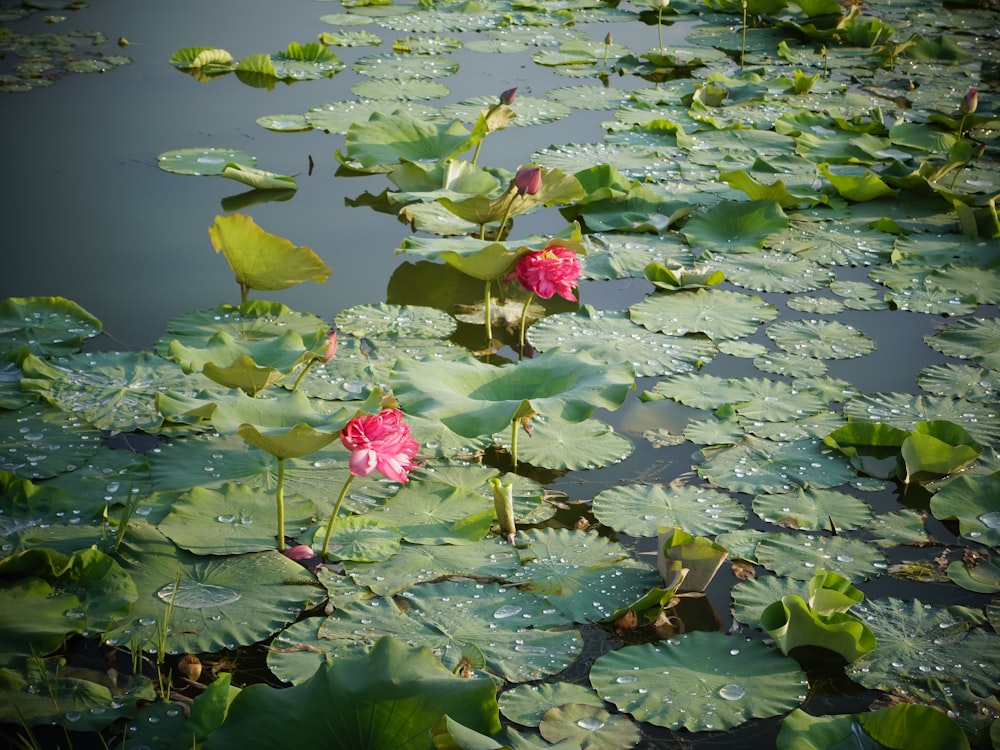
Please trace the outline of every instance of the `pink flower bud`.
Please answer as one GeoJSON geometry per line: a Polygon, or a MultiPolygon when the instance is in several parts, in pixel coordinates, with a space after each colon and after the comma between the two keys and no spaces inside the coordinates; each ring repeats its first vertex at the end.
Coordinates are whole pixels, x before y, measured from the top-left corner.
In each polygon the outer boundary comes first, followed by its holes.
{"type": "Polygon", "coordinates": [[[327,348],[323,360],[324,363],[331,361],[335,354],[337,349],[337,330],[331,330],[327,336],[327,348]]]}
{"type": "Polygon", "coordinates": [[[968,115],[976,112],[978,105],[978,92],[976,87],[971,87],[962,100],[960,106],[960,110],[963,115],[968,115]]]}
{"type": "Polygon", "coordinates": [[[609,46],[613,43],[613,39],[612,34],[609,30],[604,39],[604,44],[609,46]]]}
{"type": "Polygon", "coordinates": [[[513,182],[519,196],[534,195],[538,193],[542,185],[542,176],[540,167],[526,167],[519,170],[516,174],[513,182]]]}
{"type": "Polygon", "coordinates": [[[517,88],[515,87],[504,91],[500,94],[500,98],[499,100],[500,104],[509,106],[513,103],[516,97],[517,88]]]}
{"type": "Polygon", "coordinates": [[[297,545],[284,551],[284,555],[290,559],[296,561],[303,561],[308,560],[316,556],[311,547],[307,545],[297,545]]]}

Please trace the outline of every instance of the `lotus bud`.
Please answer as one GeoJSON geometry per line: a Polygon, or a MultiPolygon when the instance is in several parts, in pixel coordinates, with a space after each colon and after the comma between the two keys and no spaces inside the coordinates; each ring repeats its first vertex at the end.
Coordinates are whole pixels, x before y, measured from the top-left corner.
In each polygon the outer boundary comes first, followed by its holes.
{"type": "Polygon", "coordinates": [[[960,110],[963,115],[969,115],[976,112],[978,105],[978,92],[976,87],[971,87],[962,100],[960,106],[960,110]]]}
{"type": "Polygon", "coordinates": [[[613,42],[613,37],[611,32],[609,31],[606,35],[604,39],[604,44],[608,46],[610,46],[613,42]]]}
{"type": "Polygon", "coordinates": [[[283,554],[290,559],[298,562],[307,561],[315,557],[315,553],[309,545],[298,545],[285,550],[283,554]]]}
{"type": "Polygon", "coordinates": [[[526,167],[519,170],[516,174],[513,182],[519,196],[534,195],[538,193],[542,185],[542,176],[540,167],[526,167]]]}
{"type": "Polygon", "coordinates": [[[654,4],[656,8],[661,10],[666,8],[670,5],[670,0],[655,0],[654,4]]]}
{"type": "Polygon", "coordinates": [[[517,88],[516,87],[505,90],[501,93],[499,100],[500,104],[509,106],[512,105],[516,97],[517,88]]]}
{"type": "Polygon", "coordinates": [[[324,363],[331,361],[335,354],[337,349],[337,330],[331,330],[327,336],[327,348],[323,358],[324,363]]]}
{"type": "Polygon", "coordinates": [[[513,544],[516,530],[513,507],[513,483],[502,484],[499,478],[493,477],[489,481],[493,491],[495,509],[500,531],[509,543],[513,544]]]}

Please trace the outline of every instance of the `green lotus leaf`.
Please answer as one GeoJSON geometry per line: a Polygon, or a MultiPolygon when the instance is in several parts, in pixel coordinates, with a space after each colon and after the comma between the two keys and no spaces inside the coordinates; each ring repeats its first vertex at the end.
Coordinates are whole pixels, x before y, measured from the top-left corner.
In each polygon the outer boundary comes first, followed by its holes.
{"type": "Polygon", "coordinates": [[[375,111],[366,122],[353,122],[348,129],[345,144],[346,154],[337,153],[339,160],[366,171],[386,171],[387,167],[405,161],[438,161],[453,158],[475,145],[476,138],[457,120],[445,123],[422,120],[400,109],[390,115],[375,111]]]}
{"type": "Polygon", "coordinates": [[[754,498],[752,506],[754,513],[767,522],[798,529],[817,530],[834,528],[841,532],[867,526],[873,514],[869,505],[847,493],[820,489],[799,490],[789,493],[759,495],[754,498]]]}
{"type": "Polygon", "coordinates": [[[996,636],[974,627],[986,620],[982,610],[952,605],[929,606],[917,599],[906,601],[893,598],[871,599],[856,609],[874,633],[878,643],[874,650],[846,666],[848,676],[868,688],[896,692],[934,680],[957,689],[963,683],[977,696],[992,695],[995,689],[996,673],[995,666],[1000,655],[1000,645],[996,636]]]}
{"type": "MultiPolygon", "coordinates": [[[[397,554],[383,562],[375,564],[352,561],[345,562],[345,569],[350,578],[381,596],[391,596],[420,583],[429,582],[449,576],[463,576],[474,570],[482,578],[508,579],[517,567],[518,557],[510,545],[500,541],[499,537],[488,537],[478,542],[455,545],[417,545],[403,544],[397,554]]],[[[481,504],[493,508],[484,497],[481,504]]]]}
{"type": "Polygon", "coordinates": [[[259,366],[261,370],[272,370],[277,372],[279,378],[314,356],[322,355],[326,349],[328,327],[316,328],[305,336],[295,331],[287,331],[279,335],[250,339],[246,337],[235,337],[226,330],[220,330],[207,340],[188,345],[179,340],[171,340],[164,357],[180,364],[186,372],[196,372],[204,369],[210,364],[214,365],[213,370],[219,371],[238,363],[243,363],[242,370],[259,366]]]}
{"type": "Polygon", "coordinates": [[[227,163],[221,172],[219,176],[237,181],[259,190],[297,190],[297,184],[294,177],[279,174],[235,163],[227,163]]]}
{"type": "MultiPolygon", "coordinates": [[[[737,621],[754,627],[759,626],[762,612],[769,606],[787,596],[794,596],[807,600],[810,595],[809,583],[804,580],[772,575],[757,575],[759,576],[741,581],[732,588],[732,597],[734,608],[734,616],[737,621]]],[[[731,546],[730,538],[733,534],[726,534],[722,541],[731,546]]]]}
{"type": "Polygon", "coordinates": [[[65,555],[93,546],[97,549],[106,539],[108,531],[94,503],[80,494],[82,488],[76,487],[70,492],[48,484],[38,485],[7,472],[0,472],[0,515],[0,543],[9,556],[34,547],[51,548],[65,555]]]}
{"type": "Polygon", "coordinates": [[[692,211],[693,207],[687,202],[668,198],[650,187],[641,184],[632,186],[626,195],[599,199],[589,196],[586,202],[578,203],[561,211],[566,218],[580,218],[592,232],[604,232],[613,231],[662,233],[692,211]]]}
{"type": "Polygon", "coordinates": [[[814,190],[804,190],[801,186],[793,185],[790,190],[783,179],[776,179],[766,183],[742,169],[729,172],[723,172],[718,176],[731,187],[742,191],[752,200],[768,200],[778,203],[783,209],[788,208],[794,209],[803,206],[812,206],[828,203],[827,195],[814,190]]]}
{"type": "Polygon", "coordinates": [[[603,143],[554,145],[533,153],[530,162],[538,165],[560,169],[568,173],[575,173],[592,167],[596,164],[607,164],[620,171],[625,178],[638,180],[664,178],[676,171],[676,163],[669,157],[650,147],[627,144],[611,144],[603,143]]]}
{"type": "MultiPolygon", "coordinates": [[[[319,316],[294,311],[281,303],[252,300],[240,305],[223,304],[213,308],[190,312],[172,319],[167,325],[167,333],[156,342],[155,351],[166,358],[175,340],[181,346],[196,350],[211,346],[210,342],[222,343],[229,349],[231,339],[233,351],[229,356],[233,358],[240,353],[252,354],[259,342],[280,338],[294,331],[304,340],[314,341],[318,331],[322,331],[325,346],[325,335],[330,326],[319,316]],[[219,334],[225,334],[225,338],[214,338],[219,334]]],[[[225,363],[230,359],[214,359],[219,353],[212,352],[214,361],[225,363]]]]}
{"type": "Polygon", "coordinates": [[[840,196],[852,201],[859,202],[873,200],[896,194],[896,191],[871,170],[852,167],[831,168],[829,164],[824,163],[817,166],[817,170],[821,176],[829,180],[840,196]]]}
{"type": "Polygon", "coordinates": [[[627,459],[634,449],[632,442],[627,438],[616,433],[613,427],[593,418],[572,424],[557,420],[535,419],[532,423],[530,439],[518,442],[518,459],[532,465],[559,470],[579,470],[609,466],[627,459]]]}
{"type": "Polygon", "coordinates": [[[900,545],[910,545],[923,546],[930,543],[930,539],[927,533],[924,523],[924,516],[918,511],[911,509],[903,509],[897,512],[877,514],[869,523],[869,527],[876,535],[872,542],[884,548],[900,545]]]}
{"type": "Polygon", "coordinates": [[[788,226],[788,220],[778,203],[770,200],[757,200],[744,202],[723,202],[691,218],[684,226],[682,232],[691,245],[725,253],[756,252],[769,235],[782,231],[788,226]]]}
{"type": "Polygon", "coordinates": [[[537,192],[520,195],[513,184],[499,196],[476,195],[462,200],[453,200],[446,197],[438,200],[447,209],[464,220],[480,226],[498,222],[505,217],[513,217],[533,210],[542,206],[550,206],[554,204],[568,204],[584,195],[583,189],[574,175],[565,174],[557,169],[541,169],[541,185],[537,192]]]}
{"type": "Polygon", "coordinates": [[[954,561],[949,564],[946,571],[949,579],[964,589],[980,593],[995,594],[1000,592],[1000,565],[995,557],[991,559],[977,559],[973,561],[954,561]]]}
{"type": "Polygon", "coordinates": [[[785,655],[797,647],[806,646],[819,647],[834,651],[850,662],[871,651],[876,645],[875,638],[870,629],[858,618],[846,613],[838,612],[823,613],[814,609],[800,597],[791,595],[773,603],[761,613],[760,624],[785,655]]]}
{"type": "Polygon", "coordinates": [[[63,660],[33,658],[17,662],[16,668],[3,668],[0,672],[3,678],[0,684],[0,721],[23,727],[62,724],[80,732],[102,730],[119,719],[132,719],[138,706],[158,698],[152,680],[141,675],[119,675],[117,685],[109,685],[106,671],[84,667],[67,669],[63,660]],[[38,685],[46,685],[46,690],[39,690],[38,685]]]}
{"type": "Polygon", "coordinates": [[[269,660],[283,678],[298,682],[308,677],[321,663],[338,660],[368,649],[383,636],[393,636],[413,646],[425,646],[434,650],[450,670],[466,669],[509,682],[522,682],[540,679],[564,669],[580,654],[582,641],[579,631],[565,629],[565,621],[542,597],[507,586],[470,580],[420,584],[408,589],[400,600],[406,605],[401,607],[395,599],[338,600],[336,612],[321,623],[320,629],[292,626],[277,641],[293,649],[296,642],[312,647],[307,655],[290,654],[287,658],[275,656],[269,660]]]}
{"type": "Polygon", "coordinates": [[[238,746],[265,749],[293,742],[311,744],[328,742],[332,732],[348,747],[394,750],[423,750],[428,747],[428,731],[445,714],[477,732],[491,735],[500,730],[494,683],[486,678],[464,679],[451,673],[428,648],[411,648],[388,636],[377,641],[370,652],[320,666],[315,676],[303,683],[283,690],[261,685],[244,689],[233,702],[223,725],[209,736],[204,746],[208,750],[238,746]],[[288,726],[273,724],[270,730],[256,719],[264,712],[277,712],[288,720],[288,726]]]}
{"type": "Polygon", "coordinates": [[[457,325],[453,317],[442,311],[430,307],[414,305],[396,305],[381,303],[373,305],[360,305],[343,310],[336,315],[335,322],[340,331],[353,336],[372,338],[405,337],[413,339],[447,339],[455,330],[457,325]]]}
{"type": "Polygon", "coordinates": [[[378,79],[385,78],[395,78],[400,80],[443,77],[456,73],[460,67],[456,61],[438,55],[424,56],[395,52],[391,53],[374,53],[358,58],[352,65],[352,69],[358,74],[378,79]]]}
{"type": "Polygon", "coordinates": [[[1000,369],[1000,320],[993,318],[962,318],[946,324],[941,330],[924,338],[928,346],[944,355],[971,360],[989,369],[1000,369]]]}
{"type": "Polygon", "coordinates": [[[776,750],[825,750],[836,747],[854,747],[865,749],[914,747],[925,745],[966,750],[970,747],[966,735],[954,720],[932,706],[906,703],[869,712],[815,717],[798,708],[783,719],[776,742],[776,750]]]}
{"type": "Polygon", "coordinates": [[[961,475],[953,479],[930,498],[930,512],[939,520],[957,520],[960,532],[964,537],[992,547],[1000,546],[1000,513],[996,500],[1000,491],[1000,472],[983,476],[961,475]]]}
{"type": "Polygon", "coordinates": [[[903,430],[914,431],[920,422],[950,422],[960,426],[979,444],[986,445],[1000,440],[1000,417],[995,410],[978,403],[957,399],[899,393],[869,393],[856,396],[845,402],[843,409],[844,416],[851,421],[886,423],[903,430]]]}
{"type": "MultiPolygon", "coordinates": [[[[260,126],[276,132],[287,132],[306,131],[313,128],[305,115],[297,114],[275,114],[273,115],[264,115],[256,119],[256,123],[260,126]]],[[[289,185],[286,185],[277,189],[281,189],[293,187],[289,185]]]]}
{"type": "Polygon", "coordinates": [[[315,603],[322,593],[311,574],[300,566],[275,550],[208,559],[180,550],[157,530],[134,521],[129,527],[119,551],[119,563],[131,576],[140,594],[128,617],[109,630],[106,637],[109,644],[144,651],[167,651],[171,653],[202,653],[252,644],[264,639],[296,619],[297,614],[315,603]]]}
{"type": "Polygon", "coordinates": [[[755,552],[758,563],[775,573],[801,579],[811,579],[820,569],[838,573],[847,578],[862,579],[876,576],[888,567],[884,553],[861,540],[839,536],[823,536],[801,533],[768,534],[758,545],[755,552]]]}
{"type": "Polygon", "coordinates": [[[640,598],[650,589],[663,585],[660,577],[652,567],[629,557],[624,547],[617,543],[581,531],[565,529],[532,529],[519,533],[516,542],[522,565],[510,578],[511,582],[524,585],[526,589],[546,599],[567,619],[581,623],[606,619],[619,608],[640,598]]]}
{"type": "Polygon", "coordinates": [[[435,81],[419,78],[399,78],[395,79],[381,78],[380,79],[361,81],[352,85],[350,89],[357,98],[388,101],[401,103],[411,101],[424,101],[443,98],[449,94],[450,90],[447,86],[435,81]]]}
{"type": "Polygon", "coordinates": [[[55,408],[36,404],[30,404],[12,411],[0,410],[0,471],[12,472],[18,476],[30,479],[42,479],[75,470],[100,448],[101,433],[92,427],[81,423],[78,416],[55,408]]]}
{"type": "Polygon", "coordinates": [[[548,352],[514,366],[492,366],[472,359],[431,363],[401,360],[392,381],[393,392],[406,412],[437,418],[457,434],[472,437],[496,433],[509,427],[513,420],[537,413],[570,422],[582,422],[597,408],[616,409],[622,404],[632,386],[634,375],[630,365],[602,363],[583,353],[548,352]]]}
{"type": "Polygon", "coordinates": [[[739,444],[713,454],[697,467],[698,474],[715,485],[738,492],[777,494],[798,488],[829,488],[845,483],[854,476],[854,471],[845,459],[815,440],[802,440],[791,442],[777,442],[748,436],[739,444]]]}
{"type": "Polygon", "coordinates": [[[497,170],[480,167],[470,162],[457,159],[450,159],[436,162],[403,162],[387,173],[387,178],[399,189],[386,196],[393,204],[404,204],[416,201],[428,201],[446,197],[456,200],[472,195],[480,194],[485,196],[495,194],[500,191],[508,176],[498,174],[497,170]]]}
{"type": "Polygon", "coordinates": [[[724,546],[704,537],[692,535],[675,525],[672,529],[660,528],[658,536],[658,569],[664,581],[671,583],[682,568],[686,572],[675,590],[681,592],[704,592],[707,587],[726,559],[728,551],[724,546]]]}
{"type": "Polygon", "coordinates": [[[830,270],[824,268],[814,261],[781,252],[758,252],[756,253],[743,253],[725,256],[716,253],[712,262],[725,274],[725,278],[734,284],[758,292],[784,292],[789,293],[809,291],[823,287],[832,282],[836,275],[830,270]]]}
{"type": "Polygon", "coordinates": [[[208,233],[216,252],[223,252],[241,287],[245,289],[270,290],[284,289],[309,280],[324,283],[332,271],[309,247],[293,245],[290,241],[267,232],[257,225],[250,216],[239,214],[217,216],[208,233]]]}
{"type": "Polygon", "coordinates": [[[509,107],[495,107],[497,98],[488,96],[473,97],[456,103],[442,106],[441,110],[442,116],[458,119],[468,123],[475,123],[482,114],[484,109],[494,109],[491,115],[490,133],[507,126],[514,127],[525,127],[554,122],[568,117],[572,111],[567,104],[554,100],[550,94],[543,98],[518,94],[515,104],[509,107]],[[500,115],[500,128],[492,122],[500,115]]]}
{"type": "Polygon", "coordinates": [[[718,632],[691,632],[654,644],[627,646],[599,657],[591,670],[590,680],[598,694],[638,720],[673,729],[684,727],[691,731],[727,730],[751,719],[780,715],[799,705],[804,699],[806,679],[796,662],[758,641],[728,636],[718,632]]]}
{"type": "Polygon", "coordinates": [[[481,493],[426,482],[416,483],[405,486],[394,496],[391,503],[374,513],[378,521],[401,530],[403,538],[409,543],[430,545],[453,544],[469,544],[480,540],[487,534],[493,521],[493,505],[486,502],[481,493]]]}
{"type": "Polygon", "coordinates": [[[0,302],[0,358],[13,360],[20,359],[20,352],[29,352],[40,357],[63,355],[79,351],[84,341],[98,335],[102,329],[101,322],[81,307],[69,300],[59,297],[11,297],[0,302]]]}
{"type": "Polygon", "coordinates": [[[0,600],[0,641],[4,662],[12,656],[44,656],[59,648],[70,635],[105,631],[125,617],[138,594],[130,576],[110,557],[94,549],[82,549],[69,557],[51,548],[37,547],[4,558],[0,567],[0,600]]]}
{"type": "Polygon", "coordinates": [[[682,266],[676,267],[670,267],[661,263],[650,263],[643,269],[643,275],[657,287],[669,291],[707,287],[713,286],[725,280],[725,273],[719,269],[706,267],[687,269],[682,266]]]}
{"type": "Polygon", "coordinates": [[[564,741],[575,741],[580,743],[580,747],[593,748],[627,748],[636,746],[641,739],[642,733],[638,725],[626,716],[619,714],[611,714],[602,707],[575,704],[571,703],[549,709],[544,715],[539,726],[540,735],[552,744],[564,741]]]}
{"type": "Polygon", "coordinates": [[[995,402],[1000,400],[1000,371],[988,370],[970,365],[960,365],[948,362],[925,367],[918,376],[917,383],[921,388],[935,395],[977,401],[995,402]]]}
{"type": "Polygon", "coordinates": [[[285,377],[285,373],[272,367],[260,367],[249,356],[241,355],[226,367],[221,367],[213,362],[206,362],[202,368],[202,374],[214,382],[226,387],[237,389],[252,397],[285,377]]]}
{"type": "Polygon", "coordinates": [[[623,311],[602,311],[588,305],[581,305],[577,311],[547,316],[531,326],[527,333],[527,339],[537,351],[559,348],[567,352],[586,351],[596,358],[602,358],[612,362],[631,361],[637,376],[665,375],[693,370],[714,359],[715,347],[709,339],[697,336],[672,336],[654,332],[636,323],[623,311]]]}
{"type": "Polygon", "coordinates": [[[185,395],[194,395],[199,390],[210,386],[212,382],[200,375],[186,376],[178,366],[149,353],[119,353],[100,352],[72,355],[50,363],[30,356],[23,362],[22,388],[38,392],[47,400],[61,409],[86,420],[97,428],[115,431],[130,431],[140,428],[153,433],[164,421],[156,408],[156,396],[163,390],[174,390],[185,395]]]}
{"type": "MultiPolygon", "coordinates": [[[[226,484],[217,490],[197,487],[182,495],[173,503],[169,512],[157,528],[178,546],[199,555],[230,555],[270,550],[275,547],[275,495],[262,489],[233,484],[226,484]]],[[[298,496],[284,498],[286,528],[300,529],[314,522],[316,510],[312,502],[298,496]]]]}
{"type": "Polygon", "coordinates": [[[593,500],[593,511],[598,520],[622,533],[639,537],[655,537],[660,527],[679,526],[691,534],[712,536],[738,528],[746,521],[746,511],[741,503],[724,493],[710,488],[687,485],[662,485],[638,484],[609,488],[598,493],[593,500]]]}
{"type": "Polygon", "coordinates": [[[983,449],[960,427],[950,422],[941,421],[919,423],[916,430],[907,437],[900,449],[900,456],[905,467],[904,482],[908,483],[929,476],[936,478],[958,472],[975,462],[983,449]],[[932,431],[942,435],[928,434],[932,431]]]}
{"type": "Polygon", "coordinates": [[[201,744],[208,735],[222,724],[232,701],[241,689],[232,685],[232,674],[223,672],[212,682],[192,702],[189,715],[177,709],[176,704],[160,699],[151,703],[140,705],[133,719],[136,730],[129,735],[133,741],[151,746],[178,747],[190,744],[201,744]]]}
{"type": "Polygon", "coordinates": [[[679,336],[691,333],[703,333],[714,340],[745,337],[754,333],[759,325],[774,319],[777,315],[776,308],[759,297],[712,288],[689,291],[678,294],[654,294],[629,308],[628,312],[634,321],[651,330],[679,336]]]}
{"type": "Polygon", "coordinates": [[[207,47],[188,47],[175,51],[168,62],[181,70],[197,69],[206,74],[210,75],[232,71],[233,58],[230,53],[222,49],[207,47]]]}
{"type": "MultiPolygon", "coordinates": [[[[328,555],[331,559],[340,561],[349,560],[359,562],[376,562],[385,561],[400,551],[400,541],[404,532],[380,519],[355,516],[344,518],[338,518],[331,533],[328,547],[328,555]]],[[[318,529],[313,544],[314,549],[321,549],[325,541],[326,530],[322,524],[318,529]]]]}
{"type": "Polygon", "coordinates": [[[160,169],[172,173],[199,176],[219,176],[230,165],[237,165],[252,168],[256,165],[256,157],[243,150],[212,147],[173,150],[161,153],[157,158],[157,164],[160,169]]]}
{"type": "MultiPolygon", "coordinates": [[[[429,105],[416,102],[402,102],[390,100],[377,100],[367,101],[352,100],[332,102],[312,107],[305,114],[306,121],[314,128],[325,132],[346,135],[353,123],[366,123],[374,112],[390,115],[402,108],[415,117],[429,119],[437,114],[437,110],[429,105]]],[[[373,167],[372,171],[389,171],[388,165],[377,168],[373,167]]],[[[352,166],[360,166],[356,162],[352,166]]]]}
{"type": "Polygon", "coordinates": [[[305,423],[300,423],[285,432],[263,431],[254,425],[245,423],[237,428],[236,432],[251,444],[269,453],[280,460],[291,458],[299,458],[319,451],[341,436],[339,431],[320,431],[305,423]]]}
{"type": "Polygon", "coordinates": [[[562,682],[561,683],[521,684],[501,693],[499,700],[500,712],[509,720],[525,726],[537,727],[541,721],[543,716],[549,709],[570,704],[583,705],[599,708],[603,707],[604,703],[594,690],[581,684],[562,682]]]}

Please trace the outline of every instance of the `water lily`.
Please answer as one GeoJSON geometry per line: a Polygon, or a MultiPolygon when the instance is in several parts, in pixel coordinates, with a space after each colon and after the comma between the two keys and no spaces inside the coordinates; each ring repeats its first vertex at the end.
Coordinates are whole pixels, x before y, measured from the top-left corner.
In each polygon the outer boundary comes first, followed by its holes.
{"type": "Polygon", "coordinates": [[[518,196],[532,195],[536,195],[542,187],[542,177],[541,170],[538,166],[522,167],[515,175],[513,182],[518,196]]]}
{"type": "Polygon", "coordinates": [[[576,252],[568,248],[555,244],[541,251],[530,252],[521,257],[508,279],[516,278],[531,293],[525,303],[521,314],[519,343],[521,352],[524,347],[524,337],[528,308],[535,295],[547,300],[556,294],[570,301],[577,301],[574,289],[581,274],[581,266],[576,252]]]}
{"type": "Polygon", "coordinates": [[[976,87],[971,87],[963,97],[959,106],[962,117],[958,130],[958,136],[961,138],[964,132],[967,117],[975,113],[978,107],[978,91],[976,87]]]}
{"type": "Polygon", "coordinates": [[[351,452],[349,463],[350,473],[338,497],[326,530],[321,556],[326,556],[333,527],[343,501],[355,476],[367,476],[377,471],[392,481],[403,483],[408,482],[408,471],[415,467],[414,458],[419,448],[418,442],[412,437],[408,426],[404,423],[402,413],[395,409],[387,408],[375,415],[360,415],[350,420],[340,432],[341,443],[351,452]]]}

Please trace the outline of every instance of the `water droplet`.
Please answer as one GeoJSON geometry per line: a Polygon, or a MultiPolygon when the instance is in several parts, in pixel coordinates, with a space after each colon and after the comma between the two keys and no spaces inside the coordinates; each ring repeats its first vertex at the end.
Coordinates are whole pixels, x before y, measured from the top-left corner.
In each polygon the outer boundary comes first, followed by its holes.
{"type": "Polygon", "coordinates": [[[745,696],[746,690],[742,685],[735,683],[730,683],[720,688],[718,692],[719,696],[725,700],[730,701],[736,701],[741,699],[745,696]]]}
{"type": "Polygon", "coordinates": [[[982,514],[978,517],[981,522],[990,529],[1000,529],[1000,511],[992,511],[982,514]]]}
{"type": "Polygon", "coordinates": [[[494,612],[493,617],[496,619],[504,619],[519,614],[522,610],[521,606],[507,604],[500,607],[494,612]]]}
{"type": "Polygon", "coordinates": [[[594,717],[585,717],[580,719],[575,723],[581,728],[590,731],[595,731],[605,727],[605,722],[596,716],[594,717]]]}
{"type": "Polygon", "coordinates": [[[634,675],[623,675],[616,678],[616,682],[620,684],[628,684],[636,682],[638,678],[634,675]]]}

